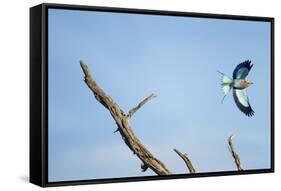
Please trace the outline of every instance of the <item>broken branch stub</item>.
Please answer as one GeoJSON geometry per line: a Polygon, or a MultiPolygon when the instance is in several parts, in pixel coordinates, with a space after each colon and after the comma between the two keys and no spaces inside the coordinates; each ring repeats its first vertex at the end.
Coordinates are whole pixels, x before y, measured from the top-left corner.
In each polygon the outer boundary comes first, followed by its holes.
{"type": "Polygon", "coordinates": [[[232,139],[234,135],[231,135],[228,139],[228,147],[231,154],[234,160],[236,166],[238,170],[239,171],[243,171],[243,170],[239,156],[235,151],[234,148],[232,141],[232,139]]]}
{"type": "Polygon", "coordinates": [[[196,172],[195,168],[194,168],[192,163],[190,159],[188,158],[187,154],[183,154],[179,151],[176,149],[174,149],[174,150],[182,159],[185,163],[190,173],[192,174],[196,173],[196,172]]]}

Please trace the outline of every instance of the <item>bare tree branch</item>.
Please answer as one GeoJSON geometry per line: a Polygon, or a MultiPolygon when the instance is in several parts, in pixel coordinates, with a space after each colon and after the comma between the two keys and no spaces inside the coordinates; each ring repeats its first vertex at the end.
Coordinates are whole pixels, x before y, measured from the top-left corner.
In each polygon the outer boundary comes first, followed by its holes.
{"type": "Polygon", "coordinates": [[[129,118],[138,110],[146,103],[150,100],[156,97],[157,97],[157,95],[152,93],[153,94],[151,94],[137,105],[137,106],[131,109],[128,113],[127,117],[129,117],[129,118]]]}
{"type": "Polygon", "coordinates": [[[196,173],[196,171],[192,164],[192,163],[188,157],[187,154],[183,154],[179,151],[176,149],[173,150],[182,158],[186,165],[190,173],[192,174],[196,173]]]}
{"type": "Polygon", "coordinates": [[[163,163],[152,155],[145,147],[136,136],[132,129],[129,121],[130,117],[134,113],[144,104],[156,95],[152,94],[147,98],[140,103],[137,107],[132,109],[127,116],[114,100],[103,91],[94,80],[88,67],[83,61],[80,61],[80,64],[85,76],[84,80],[87,85],[91,90],[98,101],[107,109],[108,109],[116,123],[118,128],[117,130],[120,134],[125,143],[132,151],[142,161],[141,168],[143,172],[149,168],[159,175],[167,175],[171,173],[163,163]]]}
{"type": "Polygon", "coordinates": [[[228,145],[229,145],[228,147],[231,154],[233,158],[235,163],[238,170],[239,171],[243,171],[243,170],[240,160],[239,155],[235,152],[234,147],[232,141],[232,139],[234,135],[231,135],[228,139],[228,145]]]}

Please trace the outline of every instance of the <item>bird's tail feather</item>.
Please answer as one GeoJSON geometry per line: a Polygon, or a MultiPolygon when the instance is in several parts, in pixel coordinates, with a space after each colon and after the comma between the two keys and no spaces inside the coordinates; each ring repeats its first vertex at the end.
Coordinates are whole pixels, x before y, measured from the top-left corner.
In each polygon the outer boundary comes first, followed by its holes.
{"type": "Polygon", "coordinates": [[[223,75],[221,82],[221,87],[223,91],[224,95],[224,96],[221,102],[223,103],[224,99],[229,92],[233,87],[233,80],[229,77],[223,73],[219,71],[218,72],[223,75]]]}

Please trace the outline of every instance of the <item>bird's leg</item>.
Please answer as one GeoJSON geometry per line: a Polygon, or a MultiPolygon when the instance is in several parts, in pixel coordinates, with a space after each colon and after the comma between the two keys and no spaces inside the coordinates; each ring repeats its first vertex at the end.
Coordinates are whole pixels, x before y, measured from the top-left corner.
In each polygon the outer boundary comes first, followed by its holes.
{"type": "Polygon", "coordinates": [[[226,96],[226,95],[224,95],[221,101],[221,103],[222,105],[224,100],[226,96]]]}

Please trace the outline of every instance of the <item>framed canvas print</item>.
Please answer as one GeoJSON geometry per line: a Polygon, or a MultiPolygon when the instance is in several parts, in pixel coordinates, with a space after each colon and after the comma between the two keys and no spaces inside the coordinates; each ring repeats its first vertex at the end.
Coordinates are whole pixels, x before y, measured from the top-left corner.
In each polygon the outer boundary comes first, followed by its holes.
{"type": "Polygon", "coordinates": [[[132,9],[52,4],[41,4],[30,9],[30,182],[40,186],[53,186],[167,179],[225,175],[234,175],[274,172],[274,18],[264,17],[242,16],[132,9]]]}

